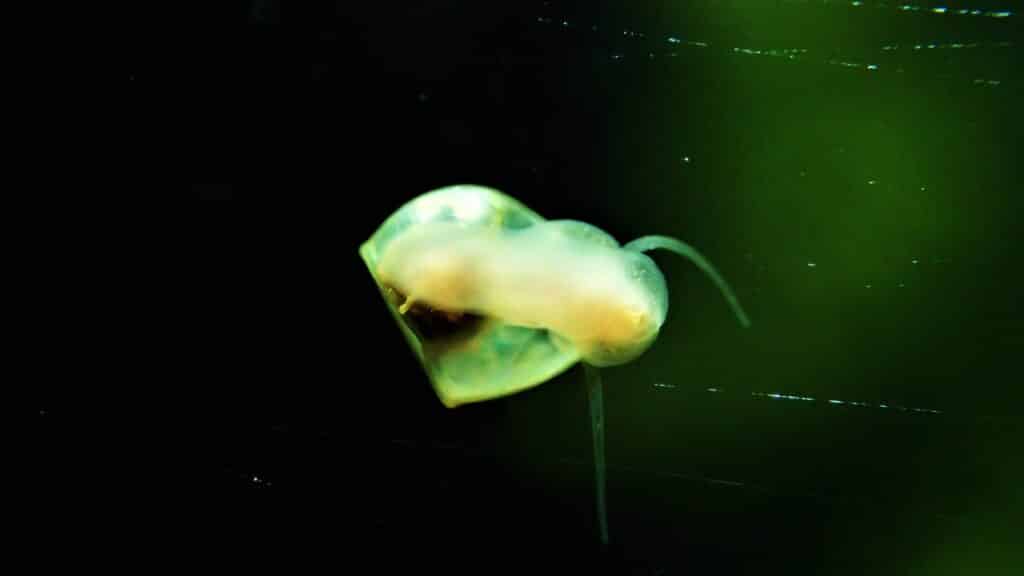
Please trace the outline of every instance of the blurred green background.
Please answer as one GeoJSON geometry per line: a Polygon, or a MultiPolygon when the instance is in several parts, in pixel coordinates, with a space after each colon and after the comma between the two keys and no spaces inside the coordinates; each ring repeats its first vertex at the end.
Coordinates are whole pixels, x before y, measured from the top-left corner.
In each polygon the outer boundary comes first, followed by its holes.
{"type": "MultiPolygon", "coordinates": [[[[250,505],[296,525],[309,519],[294,507],[303,501],[361,528],[360,546],[423,545],[431,549],[548,551],[577,569],[625,573],[747,573],[778,567],[794,574],[1017,574],[1021,569],[1020,351],[1021,134],[1020,13],[1010,4],[781,1],[774,2],[414,3],[392,8],[315,3],[297,18],[301,49],[269,32],[279,70],[307,78],[269,117],[273,130],[262,136],[225,97],[243,154],[219,165],[212,178],[234,183],[235,212],[207,221],[202,273],[213,280],[209,334],[242,335],[243,345],[209,352],[203,359],[221,368],[218,401],[202,420],[231,494],[264,477],[250,505]],[[655,252],[670,288],[669,316],[658,343],[633,364],[604,370],[611,548],[596,546],[586,400],[579,369],[516,397],[448,411],[433,396],[355,251],[389,214],[420,192],[461,181],[493,186],[520,199],[547,218],[574,218],[599,226],[623,242],[649,233],[676,236],[700,249],[732,284],[754,325],[741,330],[715,287],[688,262],[655,252]],[[253,302],[275,302],[253,320],[253,302]]],[[[263,72],[249,70],[240,84],[265,86],[263,72]]]]}

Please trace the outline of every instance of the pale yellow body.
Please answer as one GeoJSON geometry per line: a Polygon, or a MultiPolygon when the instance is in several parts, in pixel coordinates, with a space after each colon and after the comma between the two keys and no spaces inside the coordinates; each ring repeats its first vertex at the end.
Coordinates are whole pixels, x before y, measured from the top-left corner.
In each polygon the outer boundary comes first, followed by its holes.
{"type": "Polygon", "coordinates": [[[643,275],[659,275],[646,256],[568,233],[560,222],[544,222],[519,230],[464,225],[457,222],[427,222],[407,231],[388,245],[381,255],[377,270],[378,278],[416,303],[451,312],[468,312],[501,320],[506,324],[545,329],[568,341],[579,350],[584,359],[596,365],[618,364],[638,355],[654,340],[666,315],[665,301],[643,281],[643,275]]]}

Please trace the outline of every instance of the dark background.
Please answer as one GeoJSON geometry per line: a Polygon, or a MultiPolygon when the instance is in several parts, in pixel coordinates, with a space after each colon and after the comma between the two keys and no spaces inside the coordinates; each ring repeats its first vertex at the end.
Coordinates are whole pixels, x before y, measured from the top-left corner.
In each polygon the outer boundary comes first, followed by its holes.
{"type": "Polygon", "coordinates": [[[118,558],[139,566],[206,563],[241,569],[349,571],[369,560],[374,572],[420,569],[492,571],[509,568],[626,574],[741,573],[778,569],[797,574],[1011,574],[1019,572],[1020,479],[1019,191],[1020,79],[1017,12],[1008,17],[940,15],[869,2],[863,11],[837,2],[696,3],[422,2],[355,4],[314,1],[295,7],[263,1],[196,6],[162,67],[129,58],[138,93],[165,103],[180,165],[172,175],[200,195],[197,231],[188,246],[183,304],[187,326],[161,361],[115,392],[54,395],[40,401],[38,481],[52,497],[46,510],[73,521],[41,525],[42,542],[64,533],[82,555],[118,558]],[[684,264],[658,257],[672,291],[670,318],[659,344],[635,364],[606,371],[611,547],[596,544],[586,404],[578,369],[520,396],[449,410],[439,404],[383,304],[356,250],[391,212],[419,193],[464,181],[506,190],[546,217],[591,221],[623,241],[647,233],[675,234],[699,246],[732,282],[755,323],[748,333],[737,329],[713,287],[684,264]],[[806,48],[801,58],[736,52],[746,48],[806,48]],[[94,519],[112,520],[119,528],[93,544],[94,519]],[[979,48],[913,49],[914,43],[972,42],[979,48]],[[772,393],[814,400],[770,399],[772,393]]]}

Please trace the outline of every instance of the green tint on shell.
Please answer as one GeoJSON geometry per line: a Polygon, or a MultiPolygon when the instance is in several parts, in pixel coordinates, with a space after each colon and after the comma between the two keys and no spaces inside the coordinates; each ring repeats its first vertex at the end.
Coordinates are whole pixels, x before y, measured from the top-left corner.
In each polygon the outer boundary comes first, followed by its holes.
{"type": "Polygon", "coordinates": [[[391,215],[359,250],[388,307],[430,379],[441,401],[449,407],[515,394],[545,382],[580,361],[598,367],[625,364],[645,352],[655,341],[669,309],[666,282],[656,263],[643,252],[663,249],[690,260],[717,285],[743,326],[750,324],[727,282],[697,250],[675,238],[647,235],[623,246],[599,228],[576,220],[546,220],[518,201],[494,189],[469,184],[441,188],[412,199],[391,215]]]}
{"type": "Polygon", "coordinates": [[[542,217],[518,201],[493,189],[468,184],[438,189],[414,198],[391,215],[359,250],[389,309],[426,372],[441,402],[448,407],[510,395],[541,384],[569,368],[580,360],[580,353],[545,330],[506,325],[494,319],[484,318],[461,333],[434,338],[408,321],[399,312],[400,304],[376,276],[377,261],[389,242],[420,222],[453,221],[471,225],[519,230],[545,221],[542,217]]]}

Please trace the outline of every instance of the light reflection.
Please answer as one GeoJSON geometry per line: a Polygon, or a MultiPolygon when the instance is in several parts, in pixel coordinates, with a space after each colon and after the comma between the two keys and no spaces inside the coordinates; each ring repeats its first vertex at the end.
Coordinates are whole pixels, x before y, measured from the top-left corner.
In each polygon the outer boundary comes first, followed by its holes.
{"type": "Polygon", "coordinates": [[[1009,10],[994,10],[975,8],[969,8],[951,9],[945,6],[928,7],[920,4],[902,3],[892,5],[885,1],[867,2],[860,0],[784,0],[788,4],[817,4],[838,6],[861,7],[869,6],[878,9],[892,9],[902,12],[921,12],[935,15],[952,16],[966,16],[1000,18],[1007,18],[1013,16],[1013,12],[1009,10]]]}
{"type": "MultiPolygon", "coordinates": [[[[810,52],[807,48],[755,48],[734,46],[725,50],[735,54],[782,59],[790,61],[814,61],[808,57],[810,52]]],[[[916,51],[940,49],[993,48],[1013,47],[1013,43],[1009,41],[991,43],[963,42],[940,43],[936,42],[915,44],[908,47],[916,51]]],[[[647,61],[660,57],[676,58],[679,54],[674,49],[680,46],[706,48],[711,47],[711,43],[693,40],[683,40],[679,35],[669,34],[664,39],[664,45],[673,49],[667,52],[645,51],[647,61]]],[[[865,63],[838,58],[830,58],[816,61],[829,65],[850,69],[871,72],[882,70],[885,66],[876,62],[865,63]]],[[[541,16],[536,19],[539,24],[556,25],[565,29],[588,29],[585,25],[581,27],[566,19],[541,16]]],[[[955,12],[959,14],[981,15],[1002,18],[1012,16],[1011,11],[988,11],[976,9],[964,9],[955,12]]],[[[621,37],[633,40],[647,40],[647,34],[633,29],[622,29],[621,37]]],[[[1001,85],[1001,81],[983,78],[977,78],[972,81],[975,86],[996,87],[1001,85]]],[[[895,7],[902,11],[921,11],[920,5],[904,4],[895,7]]],[[[847,4],[853,6],[863,6],[863,2],[846,2],[823,0],[823,4],[847,4]]],[[[609,56],[612,61],[622,61],[627,55],[621,52],[615,52],[609,56]]],[[[893,51],[901,48],[897,43],[880,47],[883,52],[893,51]]],[[[950,14],[954,12],[941,9],[927,9],[930,14],[950,14]]],[[[904,67],[888,68],[896,73],[905,73],[904,67]]],[[[591,25],[588,30],[596,33],[598,29],[597,25],[591,25]]],[[[888,8],[888,4],[882,3],[875,6],[879,8],[888,8]]],[[[791,4],[798,0],[790,0],[791,4]]]]}
{"type": "Polygon", "coordinates": [[[753,396],[758,397],[765,397],[773,399],[791,400],[804,401],[814,401],[814,398],[805,396],[781,394],[777,393],[752,393],[753,396]]]}
{"type": "MultiPolygon", "coordinates": [[[[799,394],[791,394],[776,392],[750,392],[750,396],[757,399],[762,399],[798,402],[806,404],[817,404],[831,406],[844,406],[862,408],[871,408],[897,412],[939,415],[945,412],[937,409],[903,406],[885,402],[872,403],[864,401],[831,399],[819,399],[811,396],[799,394]]],[[[678,385],[661,382],[653,383],[654,388],[665,390],[678,390],[678,385]]],[[[725,389],[714,387],[709,387],[704,390],[709,393],[724,393],[725,389]]]]}
{"type": "Polygon", "coordinates": [[[265,486],[269,487],[273,485],[272,481],[266,479],[266,478],[256,474],[252,474],[247,477],[247,479],[250,483],[254,485],[265,486]]]}
{"type": "MultiPolygon", "coordinates": [[[[860,401],[833,399],[820,399],[804,395],[773,392],[750,392],[752,398],[799,402],[807,404],[819,404],[831,406],[846,406],[862,408],[872,408],[898,412],[928,414],[937,415],[944,414],[944,411],[936,409],[904,406],[883,402],[875,403],[860,401]]],[[[662,383],[655,383],[654,387],[664,389],[677,389],[677,385],[662,383]]],[[[709,387],[704,390],[710,393],[722,393],[726,390],[715,387],[709,387]]]]}
{"type": "MultiPolygon", "coordinates": [[[[929,408],[921,408],[907,407],[889,404],[884,402],[876,404],[860,401],[851,401],[835,399],[826,399],[825,404],[836,406],[851,406],[865,408],[874,408],[892,410],[903,412],[910,412],[932,414],[943,414],[943,411],[929,408]]],[[[751,396],[758,398],[765,398],[775,400],[783,400],[805,402],[819,402],[816,398],[808,396],[789,394],[757,392],[752,392],[751,396]]]]}
{"type": "Polygon", "coordinates": [[[1014,43],[1010,41],[999,41],[995,42],[933,42],[925,44],[921,43],[917,43],[912,45],[889,44],[882,46],[881,51],[894,51],[905,47],[914,50],[964,50],[980,48],[992,49],[995,48],[1009,48],[1014,46],[1014,43]]]}

